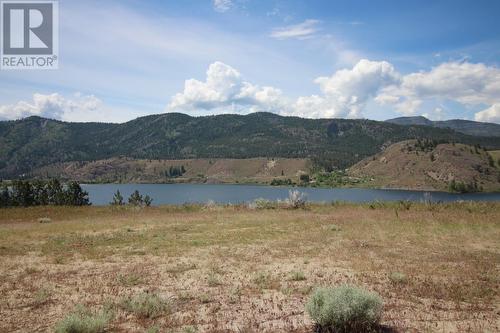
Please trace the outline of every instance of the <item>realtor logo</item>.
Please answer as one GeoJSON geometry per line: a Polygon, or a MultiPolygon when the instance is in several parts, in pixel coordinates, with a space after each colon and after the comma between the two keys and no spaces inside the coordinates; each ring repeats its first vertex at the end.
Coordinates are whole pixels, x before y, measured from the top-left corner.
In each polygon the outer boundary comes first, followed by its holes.
{"type": "Polygon", "coordinates": [[[1,69],[57,69],[58,65],[58,1],[1,1],[1,34],[2,38],[1,47],[1,69]]]}

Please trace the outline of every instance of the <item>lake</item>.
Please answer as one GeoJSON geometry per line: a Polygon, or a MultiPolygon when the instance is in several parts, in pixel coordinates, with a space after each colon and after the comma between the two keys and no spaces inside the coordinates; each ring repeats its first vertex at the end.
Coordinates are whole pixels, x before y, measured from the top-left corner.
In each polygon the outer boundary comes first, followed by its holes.
{"type": "Polygon", "coordinates": [[[435,202],[440,201],[446,202],[463,200],[480,201],[500,201],[500,193],[482,193],[454,194],[443,192],[431,192],[396,190],[337,188],[312,188],[290,187],[279,187],[252,185],[231,185],[225,184],[221,185],[203,184],[86,184],[81,187],[89,193],[90,200],[93,205],[108,205],[112,200],[113,194],[119,189],[125,201],[135,189],[143,195],[148,195],[153,198],[153,205],[193,203],[205,203],[209,201],[220,203],[240,203],[253,201],[258,198],[262,198],[274,201],[287,198],[290,189],[295,189],[307,194],[307,201],[318,202],[331,202],[336,201],[359,202],[386,201],[397,201],[402,200],[419,201],[430,200],[435,202]]]}

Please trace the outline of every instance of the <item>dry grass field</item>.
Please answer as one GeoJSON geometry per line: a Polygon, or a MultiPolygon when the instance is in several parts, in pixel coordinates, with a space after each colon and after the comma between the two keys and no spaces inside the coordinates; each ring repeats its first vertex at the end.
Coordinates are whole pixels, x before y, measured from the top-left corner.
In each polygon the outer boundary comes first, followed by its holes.
{"type": "Polygon", "coordinates": [[[488,153],[492,156],[494,160],[498,163],[499,160],[500,162],[500,150],[496,150],[494,151],[488,151],[488,153]]]}
{"type": "Polygon", "coordinates": [[[0,332],[49,332],[79,304],[93,311],[106,310],[110,315],[106,328],[112,332],[313,332],[313,326],[303,306],[316,286],[357,285],[380,294],[384,301],[383,332],[500,332],[500,203],[457,203],[453,204],[419,204],[325,205],[311,205],[304,209],[250,209],[246,207],[191,206],[138,208],[88,207],[42,207],[0,209],[0,332]],[[162,302],[152,311],[141,311],[129,300],[144,293],[162,302]]]}

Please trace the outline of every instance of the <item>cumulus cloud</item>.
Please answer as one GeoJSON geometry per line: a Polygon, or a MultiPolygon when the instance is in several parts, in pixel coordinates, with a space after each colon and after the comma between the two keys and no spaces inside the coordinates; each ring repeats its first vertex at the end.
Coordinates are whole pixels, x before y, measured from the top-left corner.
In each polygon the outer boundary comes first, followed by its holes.
{"type": "Polygon", "coordinates": [[[76,113],[92,111],[97,109],[101,105],[101,101],[96,97],[92,95],[85,96],[78,93],[74,95],[70,100],[56,93],[46,95],[37,93],[33,94],[33,100],[29,102],[21,101],[11,105],[0,106],[0,118],[5,119],[18,119],[30,116],[37,116],[55,119],[66,119],[71,117],[71,114],[76,113]]]}
{"type": "Polygon", "coordinates": [[[475,119],[476,121],[487,122],[499,123],[500,125],[500,103],[495,103],[497,104],[494,104],[490,107],[486,109],[475,114],[475,119]]]}
{"type": "Polygon", "coordinates": [[[230,112],[241,112],[268,111],[288,115],[294,115],[306,117],[361,117],[363,109],[368,99],[376,95],[382,87],[397,83],[399,79],[399,75],[390,63],[362,60],[351,69],[338,71],[329,77],[319,77],[314,81],[319,85],[322,95],[303,96],[293,100],[284,96],[281,90],[276,88],[267,86],[263,87],[244,81],[241,74],[235,69],[221,62],[216,62],[210,65],[207,71],[205,82],[194,79],[186,80],[183,92],[176,94],[172,99],[167,109],[183,111],[209,110],[213,113],[230,112]]]}
{"type": "Polygon", "coordinates": [[[284,106],[285,100],[281,90],[271,87],[266,86],[262,87],[255,85],[243,80],[242,75],[234,68],[221,62],[214,62],[209,67],[206,73],[206,80],[204,81],[193,79],[186,80],[183,92],[175,95],[168,106],[168,110],[196,111],[200,109],[213,111],[214,113],[235,112],[241,112],[246,113],[256,111],[275,111],[284,106]]]}
{"type": "Polygon", "coordinates": [[[309,19],[299,24],[276,28],[271,32],[270,37],[278,39],[291,39],[289,38],[305,39],[309,38],[313,35],[318,31],[317,25],[321,22],[317,20],[309,19]]]}
{"type": "MultiPolygon", "coordinates": [[[[315,114],[322,114],[325,116],[346,117],[356,118],[362,116],[362,111],[369,99],[377,95],[380,90],[384,87],[396,84],[401,80],[399,75],[390,63],[383,61],[370,61],[362,58],[352,69],[343,69],[336,72],[331,77],[320,77],[315,80],[323,94],[323,97],[315,96],[299,99],[296,104],[305,101],[313,102],[319,108],[314,111],[315,114]]],[[[298,105],[295,111],[298,115],[307,116],[308,111],[298,105]]]]}
{"type": "Polygon", "coordinates": [[[482,64],[458,63],[445,63],[427,72],[421,72],[402,75],[388,62],[362,59],[351,68],[338,70],[330,76],[319,77],[313,81],[318,85],[320,93],[308,96],[301,96],[295,99],[285,96],[279,88],[255,85],[244,80],[241,73],[235,69],[221,62],[216,62],[210,65],[207,71],[205,82],[194,79],[186,80],[183,92],[176,94],[169,105],[167,110],[188,111],[207,111],[213,113],[270,111],[284,115],[291,115],[311,118],[334,117],[361,118],[367,104],[372,100],[382,105],[388,106],[405,115],[423,114],[434,119],[441,119],[446,115],[443,107],[436,107],[431,110],[421,110],[424,103],[429,100],[450,100],[466,105],[493,105],[492,107],[476,114],[476,120],[497,122],[500,102],[500,71],[495,67],[489,67],[482,64]]]}
{"type": "Polygon", "coordinates": [[[431,111],[424,113],[421,115],[429,119],[434,120],[445,120],[446,111],[441,107],[436,107],[431,111]]]}
{"type": "Polygon", "coordinates": [[[233,4],[232,0],[213,0],[213,6],[215,10],[222,13],[227,11],[232,8],[233,4]]]}
{"type": "Polygon", "coordinates": [[[403,114],[412,115],[417,113],[420,106],[424,100],[432,99],[445,100],[453,100],[465,105],[492,104],[500,101],[500,69],[493,67],[487,66],[481,63],[476,64],[465,62],[451,62],[444,63],[426,72],[411,73],[403,77],[400,85],[396,85],[385,88],[375,100],[382,104],[394,104],[397,110],[403,114]]]}

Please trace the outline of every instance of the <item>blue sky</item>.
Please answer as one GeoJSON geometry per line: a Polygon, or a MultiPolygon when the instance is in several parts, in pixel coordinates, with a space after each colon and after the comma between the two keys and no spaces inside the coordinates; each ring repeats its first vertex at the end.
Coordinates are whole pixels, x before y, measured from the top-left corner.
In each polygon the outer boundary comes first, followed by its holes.
{"type": "Polygon", "coordinates": [[[60,46],[59,69],[54,71],[0,71],[0,119],[13,119],[34,115],[73,121],[100,121],[123,122],[144,115],[175,111],[196,115],[265,111],[307,117],[333,117],[366,118],[381,120],[404,115],[424,115],[432,119],[460,118],[500,123],[500,24],[498,20],[500,1],[341,1],[227,0],[151,1],[129,0],[84,1],[60,0],[60,46]]]}

